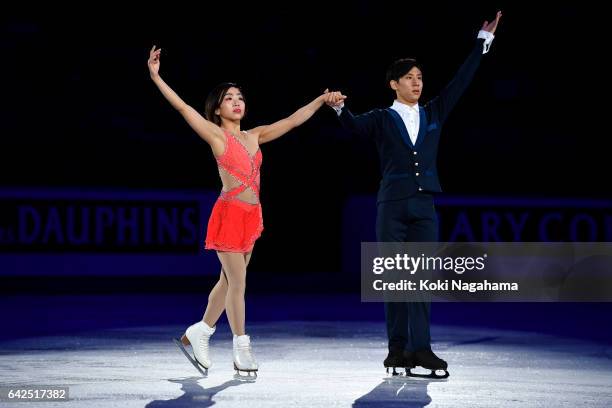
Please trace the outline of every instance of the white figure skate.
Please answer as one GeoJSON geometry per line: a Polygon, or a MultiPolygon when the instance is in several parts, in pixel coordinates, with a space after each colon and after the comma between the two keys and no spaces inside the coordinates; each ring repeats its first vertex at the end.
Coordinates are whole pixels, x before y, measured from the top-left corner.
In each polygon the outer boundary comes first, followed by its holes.
{"type": "Polygon", "coordinates": [[[175,338],[174,342],[193,365],[203,376],[206,376],[211,365],[209,354],[209,339],[215,331],[215,327],[212,328],[202,321],[200,321],[188,327],[180,340],[175,338]],[[186,345],[191,345],[194,356],[192,357],[185,348],[186,345]]]}
{"type": "Polygon", "coordinates": [[[244,335],[238,336],[234,335],[233,340],[233,351],[234,367],[239,377],[241,372],[247,373],[247,378],[251,377],[251,373],[253,373],[255,378],[257,377],[258,365],[252,354],[251,350],[250,339],[248,335],[244,335]]]}

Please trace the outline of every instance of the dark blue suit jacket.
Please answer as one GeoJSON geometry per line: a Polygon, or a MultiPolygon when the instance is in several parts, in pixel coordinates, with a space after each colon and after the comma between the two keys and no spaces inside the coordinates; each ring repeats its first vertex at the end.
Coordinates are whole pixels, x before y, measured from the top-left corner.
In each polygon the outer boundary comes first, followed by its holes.
{"type": "Polygon", "coordinates": [[[377,198],[377,202],[407,198],[419,191],[428,192],[441,192],[441,187],[438,179],[436,160],[441,129],[450,112],[471,81],[481,61],[484,39],[477,39],[471,52],[451,82],[443,89],[439,95],[420,108],[420,123],[418,136],[414,145],[402,120],[398,113],[391,109],[375,109],[369,112],[355,116],[345,107],[339,118],[344,127],[360,135],[374,138],[380,159],[382,178],[377,198]]]}

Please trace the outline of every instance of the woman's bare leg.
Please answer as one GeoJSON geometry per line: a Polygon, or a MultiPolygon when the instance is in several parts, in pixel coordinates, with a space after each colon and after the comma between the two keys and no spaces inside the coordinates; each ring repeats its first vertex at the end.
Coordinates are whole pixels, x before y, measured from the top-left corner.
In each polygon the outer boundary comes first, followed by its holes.
{"type": "Polygon", "coordinates": [[[217,252],[227,279],[227,285],[228,285],[225,303],[226,312],[233,334],[239,336],[245,334],[245,310],[244,297],[246,286],[246,261],[247,257],[243,253],[217,252]]]}
{"type": "Polygon", "coordinates": [[[225,303],[228,286],[224,270],[222,267],[219,279],[211,291],[208,298],[208,303],[202,320],[210,327],[214,327],[216,323],[225,309],[225,303]]]}
{"type": "MultiPolygon", "coordinates": [[[[227,278],[222,267],[219,279],[209,294],[208,303],[202,320],[210,327],[214,327],[216,323],[225,309],[225,305],[228,286],[227,278]]],[[[245,265],[247,268],[251,257],[252,251],[244,254],[245,265]]]]}

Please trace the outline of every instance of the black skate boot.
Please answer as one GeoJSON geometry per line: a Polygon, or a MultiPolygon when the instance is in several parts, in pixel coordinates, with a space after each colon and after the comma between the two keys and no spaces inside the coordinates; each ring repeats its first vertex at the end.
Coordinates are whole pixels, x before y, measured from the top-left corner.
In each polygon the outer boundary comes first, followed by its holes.
{"type": "Polygon", "coordinates": [[[413,373],[409,370],[407,371],[407,375],[417,377],[440,379],[446,378],[450,375],[447,370],[448,366],[447,362],[436,356],[431,349],[415,351],[414,356],[414,365],[423,367],[423,368],[431,370],[431,374],[419,374],[413,373]],[[438,374],[437,371],[443,371],[443,374],[438,374]]]}
{"type": "Polygon", "coordinates": [[[392,368],[392,375],[395,376],[401,374],[396,371],[397,366],[398,367],[404,368],[406,375],[410,369],[415,367],[413,360],[414,358],[414,353],[400,349],[394,348],[390,348],[387,356],[383,363],[387,373],[389,373],[389,368],[392,368]]]}

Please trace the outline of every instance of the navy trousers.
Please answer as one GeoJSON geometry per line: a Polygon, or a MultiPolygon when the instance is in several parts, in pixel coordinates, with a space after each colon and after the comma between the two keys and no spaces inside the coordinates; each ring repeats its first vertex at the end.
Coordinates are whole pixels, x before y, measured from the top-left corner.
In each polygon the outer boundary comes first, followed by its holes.
{"type": "MultiPolygon", "coordinates": [[[[418,193],[413,196],[401,200],[387,201],[378,203],[377,208],[376,233],[378,242],[438,242],[438,221],[432,194],[418,193]]],[[[416,351],[430,348],[430,324],[431,302],[385,302],[385,312],[389,349],[416,351]]]]}

